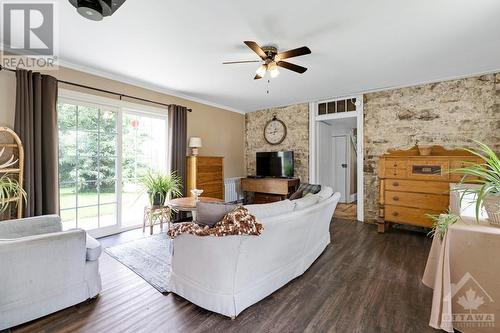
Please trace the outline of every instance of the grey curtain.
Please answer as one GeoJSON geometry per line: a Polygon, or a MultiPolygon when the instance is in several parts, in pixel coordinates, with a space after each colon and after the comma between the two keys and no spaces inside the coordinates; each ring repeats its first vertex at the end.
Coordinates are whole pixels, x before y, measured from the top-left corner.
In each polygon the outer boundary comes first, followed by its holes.
{"type": "Polygon", "coordinates": [[[178,176],[182,178],[182,191],[185,197],[187,195],[186,190],[186,163],[187,141],[187,108],[179,105],[170,105],[168,115],[169,115],[170,141],[170,152],[171,170],[176,172],[178,176]]]}
{"type": "Polygon", "coordinates": [[[16,102],[14,130],[19,136],[23,144],[25,153],[24,182],[24,187],[27,194],[27,203],[24,212],[25,217],[59,213],[58,186],[58,138],[57,115],[56,109],[58,90],[57,80],[51,76],[19,69],[16,73],[16,102]]]}

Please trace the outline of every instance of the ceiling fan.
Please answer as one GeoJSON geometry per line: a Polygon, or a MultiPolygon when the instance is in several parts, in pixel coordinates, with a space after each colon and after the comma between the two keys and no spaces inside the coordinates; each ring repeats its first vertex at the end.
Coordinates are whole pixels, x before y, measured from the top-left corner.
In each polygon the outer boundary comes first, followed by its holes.
{"type": "Polygon", "coordinates": [[[258,55],[262,60],[235,61],[225,62],[222,64],[234,64],[258,62],[263,62],[256,72],[254,79],[259,79],[263,78],[268,70],[271,77],[274,78],[279,75],[278,67],[280,67],[302,74],[307,70],[307,68],[284,61],[284,59],[306,55],[311,53],[311,50],[306,46],[282,52],[278,52],[278,48],[275,46],[266,46],[260,47],[255,41],[244,41],[244,43],[258,55]]]}

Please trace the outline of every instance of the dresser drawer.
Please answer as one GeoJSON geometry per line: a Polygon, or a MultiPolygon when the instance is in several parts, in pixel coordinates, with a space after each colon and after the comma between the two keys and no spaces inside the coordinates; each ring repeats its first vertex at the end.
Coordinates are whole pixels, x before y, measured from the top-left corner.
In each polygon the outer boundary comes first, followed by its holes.
{"type": "MultiPolygon", "coordinates": [[[[450,170],[467,167],[471,165],[471,163],[482,163],[484,162],[478,159],[471,159],[469,160],[454,160],[450,162],[450,170]]],[[[453,182],[460,182],[463,176],[463,174],[455,173],[450,173],[450,181],[453,182]]],[[[475,179],[477,179],[477,177],[467,176],[466,178],[470,180],[475,179]]]]}
{"type": "Polygon", "coordinates": [[[397,206],[401,206],[418,208],[434,210],[443,211],[447,210],[449,206],[449,197],[445,195],[433,194],[404,192],[386,191],[385,194],[385,204],[397,206]]]}
{"type": "Polygon", "coordinates": [[[449,181],[449,161],[445,160],[421,161],[417,160],[415,161],[409,161],[407,167],[407,174],[408,178],[413,179],[429,180],[438,181],[449,181]]]}
{"type": "Polygon", "coordinates": [[[432,227],[433,221],[426,216],[426,214],[439,214],[443,211],[437,211],[414,208],[402,207],[387,205],[386,204],[384,214],[384,219],[389,222],[404,224],[407,224],[431,228],[432,227]]]}
{"type": "Polygon", "coordinates": [[[407,172],[406,174],[406,169],[402,169],[386,168],[385,171],[385,177],[388,178],[406,178],[407,172]]]}
{"type": "Polygon", "coordinates": [[[415,180],[405,180],[387,179],[385,183],[385,189],[389,191],[414,192],[412,193],[427,193],[436,194],[449,195],[449,183],[445,182],[434,182],[415,180]]]}
{"type": "Polygon", "coordinates": [[[407,165],[407,161],[406,160],[394,159],[386,159],[385,164],[385,168],[398,169],[406,169],[407,165]]]}

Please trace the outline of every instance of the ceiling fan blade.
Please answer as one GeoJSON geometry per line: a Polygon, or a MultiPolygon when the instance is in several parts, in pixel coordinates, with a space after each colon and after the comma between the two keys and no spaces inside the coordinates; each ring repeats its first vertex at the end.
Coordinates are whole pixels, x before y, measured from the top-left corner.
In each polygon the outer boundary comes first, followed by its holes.
{"type": "Polygon", "coordinates": [[[262,76],[261,76],[257,74],[256,74],[254,78],[254,80],[262,79],[262,76]]]}
{"type": "Polygon", "coordinates": [[[248,61],[233,61],[223,62],[223,64],[233,64],[248,63],[252,63],[261,62],[261,60],[250,60],[248,61]]]}
{"type": "Polygon", "coordinates": [[[282,52],[277,54],[277,57],[281,60],[294,57],[306,55],[311,53],[311,51],[308,47],[304,46],[299,48],[298,48],[282,52]]]}
{"type": "Polygon", "coordinates": [[[302,74],[306,71],[307,71],[307,68],[297,65],[288,62],[282,61],[280,61],[276,64],[279,66],[295,72],[302,74]]]}
{"type": "Polygon", "coordinates": [[[267,58],[267,55],[257,43],[252,41],[244,41],[245,44],[256,53],[264,60],[267,58]]]}

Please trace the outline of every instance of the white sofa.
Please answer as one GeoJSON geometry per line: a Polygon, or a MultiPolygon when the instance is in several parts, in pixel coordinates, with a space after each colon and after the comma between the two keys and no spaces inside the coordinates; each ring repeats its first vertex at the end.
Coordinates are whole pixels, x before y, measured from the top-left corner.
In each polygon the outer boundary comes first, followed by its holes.
{"type": "Polygon", "coordinates": [[[60,219],[56,214],[38,217],[4,221],[0,221],[0,331],[43,316],[76,304],[98,295],[101,289],[101,282],[98,265],[98,259],[101,253],[101,246],[96,240],[87,235],[84,230],[78,229],[63,231],[60,219]]]}
{"type": "Polygon", "coordinates": [[[340,197],[340,193],[334,193],[330,188],[325,188],[314,198],[303,198],[298,201],[285,200],[275,204],[246,206],[265,227],[260,236],[201,237],[188,234],[183,234],[173,240],[172,271],[169,290],[201,307],[233,318],[248,307],[269,295],[306,271],[319,256],[330,242],[330,223],[336,206],[340,197]],[[301,209],[294,209],[299,205],[301,209]]]}

